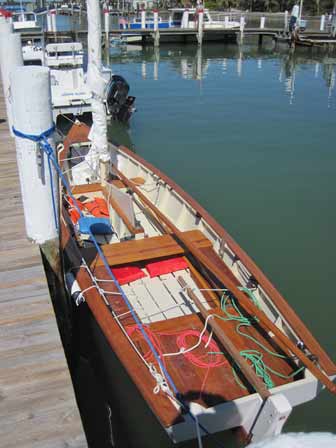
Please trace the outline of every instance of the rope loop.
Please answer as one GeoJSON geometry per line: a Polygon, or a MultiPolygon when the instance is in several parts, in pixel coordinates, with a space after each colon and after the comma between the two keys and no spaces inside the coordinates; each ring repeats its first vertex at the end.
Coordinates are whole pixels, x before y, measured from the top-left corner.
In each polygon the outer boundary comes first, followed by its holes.
{"type": "Polygon", "coordinates": [[[40,144],[40,148],[46,153],[48,160],[48,165],[50,181],[50,186],[51,190],[53,211],[55,224],[56,229],[58,230],[58,219],[56,201],[54,195],[53,179],[52,172],[51,164],[52,162],[56,169],[57,161],[55,158],[53,149],[49,143],[48,139],[54,132],[56,128],[54,123],[50,128],[38,135],[24,133],[16,129],[12,125],[12,130],[15,136],[24,139],[32,141],[40,144]]]}
{"type": "Polygon", "coordinates": [[[162,374],[157,371],[155,365],[151,364],[149,370],[151,374],[156,381],[157,383],[153,390],[153,394],[158,394],[161,390],[166,393],[171,394],[171,393],[170,389],[165,378],[162,374]]]}
{"type": "Polygon", "coordinates": [[[12,128],[14,135],[20,138],[26,139],[30,140],[34,142],[39,142],[46,141],[54,132],[56,128],[55,124],[53,122],[53,124],[50,128],[38,135],[24,133],[14,128],[14,125],[12,128]]]}

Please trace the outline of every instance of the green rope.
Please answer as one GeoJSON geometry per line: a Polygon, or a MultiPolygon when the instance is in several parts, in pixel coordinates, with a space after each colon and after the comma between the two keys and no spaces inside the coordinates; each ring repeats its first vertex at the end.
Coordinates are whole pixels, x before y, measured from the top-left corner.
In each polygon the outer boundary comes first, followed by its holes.
{"type": "MultiPolygon", "coordinates": [[[[236,330],[238,334],[251,340],[267,353],[277,358],[288,359],[287,356],[274,352],[252,336],[246,333],[241,330],[242,327],[248,327],[252,326],[251,320],[242,314],[230,292],[225,291],[222,295],[221,300],[221,308],[227,317],[218,317],[224,321],[233,321],[237,322],[236,330]],[[237,314],[230,313],[227,308],[229,299],[231,304],[237,314]]],[[[294,371],[289,375],[285,375],[269,367],[263,360],[263,354],[257,350],[250,349],[240,351],[240,355],[248,361],[254,369],[256,373],[256,375],[262,379],[268,389],[272,389],[275,385],[271,378],[270,373],[284,379],[289,379],[293,377],[303,370],[304,370],[304,366],[301,367],[294,371]]],[[[261,310],[261,306],[251,290],[247,288],[240,287],[239,289],[247,293],[250,298],[257,307],[261,310]]],[[[238,385],[246,390],[246,387],[242,384],[234,367],[232,367],[233,375],[238,385]]],[[[255,316],[253,319],[258,322],[258,320],[255,316]]],[[[211,352],[208,354],[215,354],[217,353],[211,352]]]]}

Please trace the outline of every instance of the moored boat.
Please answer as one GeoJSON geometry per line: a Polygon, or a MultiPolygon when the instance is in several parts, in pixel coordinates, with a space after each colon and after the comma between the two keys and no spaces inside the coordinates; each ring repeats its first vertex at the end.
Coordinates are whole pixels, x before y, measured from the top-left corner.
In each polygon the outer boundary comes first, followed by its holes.
{"type": "MultiPolygon", "coordinates": [[[[198,15],[198,10],[195,8],[172,8],[169,22],[171,27],[175,27],[184,29],[195,28],[197,27],[198,15]]],[[[239,28],[240,22],[236,20],[231,19],[229,15],[227,15],[225,20],[214,20],[211,14],[208,9],[203,9],[203,25],[204,29],[230,29],[239,28]]]]}
{"type": "Polygon", "coordinates": [[[112,170],[102,163],[99,169],[88,171],[90,146],[87,126],[76,124],[71,130],[58,157],[71,188],[62,195],[61,238],[69,288],[78,305],[79,317],[86,308],[88,323],[83,333],[89,333],[111,392],[110,400],[115,402],[131,431],[130,446],[167,446],[239,428],[248,440],[258,440],[280,433],[293,407],[315,398],[323,383],[334,392],[335,365],[289,305],[250,258],[207,212],[169,178],[126,148],[110,145],[112,170]]]}
{"type": "Polygon", "coordinates": [[[37,21],[36,14],[32,12],[24,12],[22,9],[20,12],[14,13],[13,12],[12,17],[13,27],[14,31],[24,32],[31,31],[41,31],[41,27],[38,25],[37,21]]]}
{"type": "Polygon", "coordinates": [[[196,439],[200,448],[204,437],[211,439],[216,446],[226,446],[227,431],[239,430],[245,441],[257,441],[280,433],[294,407],[315,398],[323,386],[335,393],[336,366],[290,306],[255,264],[222,227],[193,199],[159,170],[124,147],[108,144],[104,108],[102,66],[97,49],[101,43],[98,4],[88,0],[88,8],[95,11],[90,27],[94,33],[88,37],[89,79],[93,104],[93,129],[76,122],[56,152],[51,137],[53,131],[50,92],[50,72],[44,67],[20,67],[13,74],[14,111],[18,111],[12,129],[17,139],[22,188],[31,238],[37,241],[56,240],[60,229],[60,247],[68,290],[76,311],[74,320],[81,323],[80,351],[91,349],[107,386],[107,398],[128,428],[128,446],[161,447],[187,443],[196,439]],[[61,179],[58,202],[51,164],[61,179]],[[44,163],[36,163],[36,142],[44,153],[44,163]],[[22,117],[28,117],[36,123],[27,128],[22,117]],[[32,151],[25,150],[24,140],[28,140],[32,151]],[[39,233],[31,230],[31,217],[39,233]],[[33,103],[32,97],[42,100],[45,104],[33,103]],[[25,78],[33,88],[25,88],[25,78]],[[61,211],[58,221],[58,204],[61,211]]]}

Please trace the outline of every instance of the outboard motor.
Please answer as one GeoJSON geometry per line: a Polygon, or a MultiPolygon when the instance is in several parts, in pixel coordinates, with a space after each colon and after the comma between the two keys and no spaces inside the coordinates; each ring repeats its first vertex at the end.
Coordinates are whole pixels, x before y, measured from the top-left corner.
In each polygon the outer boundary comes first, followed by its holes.
{"type": "Polygon", "coordinates": [[[106,91],[106,104],[107,112],[113,119],[118,120],[122,122],[127,122],[134,110],[133,104],[136,98],[132,96],[128,96],[129,88],[128,84],[124,78],[118,75],[113,75],[110,80],[107,86],[106,91]]]}

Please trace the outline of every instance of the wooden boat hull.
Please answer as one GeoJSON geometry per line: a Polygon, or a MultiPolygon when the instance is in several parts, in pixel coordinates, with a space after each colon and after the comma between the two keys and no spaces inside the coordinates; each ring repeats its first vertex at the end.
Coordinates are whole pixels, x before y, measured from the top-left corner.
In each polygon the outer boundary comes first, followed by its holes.
{"type": "MultiPolygon", "coordinates": [[[[204,376],[204,371],[191,370],[188,378],[188,364],[180,360],[170,366],[188,404],[190,413],[181,412],[168,395],[164,397],[153,393],[156,383],[128,343],[110,312],[120,298],[116,289],[108,289],[109,307],[104,304],[97,290],[93,289],[85,296],[91,315],[91,325],[94,343],[102,365],[112,402],[117,402],[122,414],[132,427],[132,440],[139,442],[137,446],[151,446],[152,441],[156,446],[167,446],[171,443],[181,443],[195,438],[195,416],[208,433],[212,434],[235,428],[243,428],[247,434],[253,429],[256,439],[279,432],[293,407],[314,398],[322,386],[307,368],[298,376],[292,377],[293,361],[279,361],[278,368],[282,369],[285,379],[278,379],[271,388],[273,410],[265,411],[264,397],[245,388],[238,389],[229,371],[224,372],[207,384],[208,390],[217,390],[221,382],[226,386],[218,392],[218,397],[209,393],[203,395],[199,376],[204,376]],[[256,421],[257,416],[267,411],[263,425],[256,421]],[[267,423],[275,414],[277,419],[271,426],[267,423]],[[133,397],[142,406],[131,405],[133,397]],[[139,427],[139,421],[148,420],[148,424],[139,427]],[[132,390],[128,399],[125,399],[128,387],[132,390]],[[134,391],[136,386],[144,401],[134,391]],[[154,437],[150,436],[152,428],[156,428],[154,437]],[[186,375],[187,381],[181,376],[180,371],[186,375]],[[193,381],[197,390],[192,390],[193,381]]],[[[111,146],[111,158],[119,173],[119,178],[111,181],[113,195],[121,195],[117,191],[127,190],[124,177],[140,180],[141,195],[163,215],[176,226],[177,238],[194,238],[191,247],[197,246],[197,252],[210,261],[212,266],[225,274],[227,281],[244,288],[252,288],[259,305],[278,333],[284,334],[292,342],[291,350],[298,352],[294,345],[303,339],[308,352],[318,356],[320,365],[331,378],[335,377],[336,367],[291,308],[260,270],[219,224],[195,201],[169,178],[126,148],[111,146]],[[200,240],[194,233],[203,235],[200,240]]],[[[139,233],[120,210],[118,217],[113,211],[113,222],[124,242],[101,246],[109,264],[121,265],[128,256],[128,263],[140,262],[144,257],[158,259],[182,249],[171,235],[158,236],[145,219],[147,212],[144,208],[141,213],[144,225],[139,233]],[[165,241],[164,245],[156,247],[155,241],[165,241]],[[131,247],[139,248],[132,252],[131,247]]],[[[77,270],[77,279],[83,291],[92,287],[92,275],[104,280],[103,263],[94,251],[80,251],[73,237],[69,220],[63,211],[62,230],[62,246],[70,266],[79,266],[83,256],[90,268],[77,270]]],[[[182,313],[174,319],[150,324],[151,329],[162,328],[171,321],[181,332],[186,322],[201,332],[202,326],[200,316],[196,313],[186,316],[182,313]]],[[[271,333],[254,331],[253,335],[273,350],[278,350],[271,333]]],[[[73,188],[72,192],[78,194],[103,188],[96,185],[82,185],[73,188]]],[[[196,281],[194,288],[203,286],[190,264],[189,281],[196,281]]],[[[231,331],[230,337],[235,338],[234,331],[225,326],[224,332],[231,331]]],[[[118,314],[123,316],[125,309],[118,308],[118,314]]],[[[70,135],[68,145],[77,140],[70,135]]],[[[82,132],[85,139],[85,130],[79,129],[77,134],[82,132]]],[[[289,354],[286,348],[278,353],[289,354]]]]}

